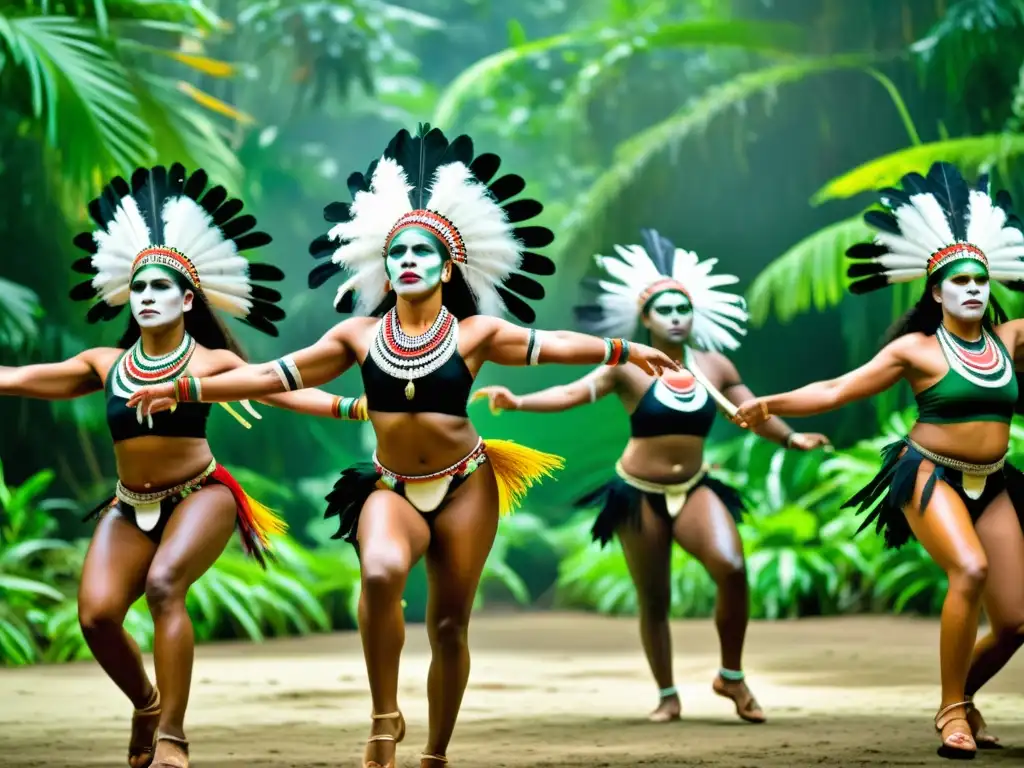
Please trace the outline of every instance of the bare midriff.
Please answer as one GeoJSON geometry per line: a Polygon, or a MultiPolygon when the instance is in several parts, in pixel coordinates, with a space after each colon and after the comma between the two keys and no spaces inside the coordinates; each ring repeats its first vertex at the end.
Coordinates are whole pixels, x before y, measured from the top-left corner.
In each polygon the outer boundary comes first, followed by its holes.
{"type": "Polygon", "coordinates": [[[909,435],[912,440],[932,452],[945,457],[973,464],[989,464],[997,461],[1005,456],[1009,442],[1010,428],[1008,424],[997,422],[967,422],[952,424],[915,424],[909,435]]]}
{"type": "Polygon", "coordinates": [[[151,436],[142,436],[116,443],[114,447],[118,477],[126,488],[140,493],[153,492],[172,487],[196,477],[205,470],[214,458],[206,438],[171,438],[151,436]]]}
{"type": "Polygon", "coordinates": [[[622,468],[629,474],[640,479],[663,484],[674,484],[684,482],[699,472],[704,460],[704,439],[694,436],[666,435],[662,436],[630,439],[621,457],[622,468]]]}
{"type": "Polygon", "coordinates": [[[436,413],[394,413],[370,411],[369,416],[377,437],[377,459],[380,464],[395,473],[410,476],[430,474],[455,465],[473,451],[479,440],[479,436],[469,418],[436,413]]]}

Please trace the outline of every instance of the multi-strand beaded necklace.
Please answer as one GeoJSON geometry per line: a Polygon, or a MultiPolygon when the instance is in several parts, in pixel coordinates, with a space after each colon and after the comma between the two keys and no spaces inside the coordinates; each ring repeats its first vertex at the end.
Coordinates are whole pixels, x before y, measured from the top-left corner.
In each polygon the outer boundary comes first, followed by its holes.
{"type": "Polygon", "coordinates": [[[951,333],[941,323],[935,333],[949,366],[965,379],[981,387],[992,388],[1000,387],[1009,382],[1014,373],[1014,366],[1006,353],[986,329],[982,329],[981,339],[973,342],[962,339],[951,333]]]}
{"type": "Polygon", "coordinates": [[[149,357],[143,349],[141,339],[137,340],[120,358],[111,375],[111,389],[114,395],[127,399],[142,387],[172,380],[180,376],[188,367],[196,348],[196,341],[186,333],[177,348],[168,354],[157,357],[149,357]]]}
{"type": "Polygon", "coordinates": [[[443,366],[452,356],[458,346],[458,321],[444,306],[431,326],[425,333],[418,336],[408,336],[402,331],[394,307],[385,315],[380,323],[373,343],[370,348],[370,355],[375,364],[385,373],[395,378],[408,381],[404,391],[407,399],[412,400],[416,394],[414,380],[428,375],[443,366]]]}

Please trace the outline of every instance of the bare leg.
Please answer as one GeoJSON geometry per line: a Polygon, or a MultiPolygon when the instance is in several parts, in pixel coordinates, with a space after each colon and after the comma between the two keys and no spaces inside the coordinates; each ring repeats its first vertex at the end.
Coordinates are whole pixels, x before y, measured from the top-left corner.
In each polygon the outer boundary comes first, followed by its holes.
{"type": "MultiPolygon", "coordinates": [[[[982,602],[990,623],[990,631],[976,643],[964,691],[971,697],[989,680],[1000,671],[1024,642],[1024,536],[1016,513],[1005,491],[991,503],[976,523],[975,530],[988,559],[989,574],[982,597],[982,602]]],[[[985,723],[978,710],[972,709],[967,715],[979,748],[993,748],[999,740],[986,733],[985,723]]]]}
{"type": "Polygon", "coordinates": [[[919,472],[913,499],[903,511],[913,533],[935,561],[948,575],[949,585],[943,605],[940,629],[940,657],[942,694],[940,712],[951,707],[935,724],[941,729],[945,751],[975,752],[976,745],[968,730],[964,731],[966,707],[952,707],[965,700],[965,685],[973,644],[976,638],[983,591],[988,570],[988,562],[967,510],[959,496],[944,482],[936,482],[928,507],[923,513],[920,509],[921,492],[933,468],[929,462],[923,462],[919,472]]]}
{"type": "MultiPolygon", "coordinates": [[[[184,717],[189,697],[194,654],[194,630],[185,605],[187,591],[214,563],[226,547],[236,524],[237,511],[233,496],[225,486],[210,485],[191,494],[176,507],[169,520],[147,576],[145,590],[148,604],[154,620],[154,658],[162,702],[162,711],[159,725],[161,735],[184,740],[184,717]]],[[[183,764],[183,749],[175,743],[161,740],[158,744],[154,762],[164,760],[173,765],[183,764]]]]}
{"type": "MultiPolygon", "coordinates": [[[[749,615],[748,583],[742,544],[735,522],[726,507],[710,488],[700,487],[693,492],[673,526],[673,535],[683,548],[701,562],[717,585],[715,620],[720,642],[722,668],[737,673],[742,673],[742,655],[749,615]]],[[[765,722],[765,716],[743,678],[727,679],[720,673],[712,685],[716,693],[734,701],[739,718],[754,723],[765,722]]]]}
{"type": "Polygon", "coordinates": [[[673,682],[671,634],[668,619],[671,600],[670,565],[672,538],[670,524],[652,510],[646,499],[642,499],[639,528],[628,522],[620,526],[617,532],[631,577],[636,588],[640,620],[640,632],[642,645],[652,673],[661,692],[658,706],[648,717],[655,722],[666,722],[680,718],[681,704],[673,682]]]}
{"type": "MultiPolygon", "coordinates": [[[[498,492],[491,464],[485,463],[455,492],[445,508],[439,513],[434,524],[433,539],[427,553],[429,595],[426,621],[432,654],[428,678],[429,732],[424,755],[444,756],[451,740],[470,672],[470,656],[468,646],[468,628],[472,607],[483,569],[496,535],[499,513],[498,492]]],[[[434,766],[440,761],[424,760],[434,766]]]]}
{"type": "MultiPolygon", "coordinates": [[[[368,676],[374,715],[386,715],[398,711],[397,693],[400,656],[405,637],[405,628],[401,602],[409,571],[422,556],[430,542],[430,530],[422,516],[401,495],[381,489],[371,494],[361,511],[357,536],[360,551],[361,591],[359,606],[359,626],[368,676]]],[[[370,737],[391,737],[368,742],[364,758],[369,766],[393,766],[396,744],[404,735],[404,722],[398,718],[373,719],[370,737]]]]}
{"type": "MultiPolygon", "coordinates": [[[[146,573],[157,547],[136,527],[113,510],[104,514],[99,520],[85,560],[78,596],[79,620],[85,640],[97,661],[111,679],[127,696],[136,710],[143,710],[156,699],[156,693],[143,665],[140,649],[135,641],[123,628],[123,622],[129,608],[143,593],[146,573]]],[[[157,724],[155,716],[134,718],[129,750],[129,765],[138,768],[149,764],[153,756],[145,749],[151,749],[157,724]]]]}

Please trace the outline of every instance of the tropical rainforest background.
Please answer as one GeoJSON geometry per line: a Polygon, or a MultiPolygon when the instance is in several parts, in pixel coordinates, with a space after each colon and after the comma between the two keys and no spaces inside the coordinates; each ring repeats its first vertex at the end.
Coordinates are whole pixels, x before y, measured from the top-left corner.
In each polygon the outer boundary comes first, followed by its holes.
{"type": "MultiPolygon", "coordinates": [[[[269,340],[233,324],[254,360],[269,359],[309,343],[338,320],[328,291],[307,289],[308,242],[322,231],[323,205],[348,198],[344,179],[378,153],[396,130],[428,121],[451,134],[470,133],[479,151],[497,151],[529,184],[557,238],[548,251],[559,264],[536,325],[569,328],[576,287],[597,253],[637,240],[639,227],[651,226],[738,276],[753,316],[749,336],[734,360],[754,392],[772,392],[837,375],[869,358],[888,324],[913,301],[920,286],[859,299],[846,297],[842,251],[867,233],[860,219],[874,189],[940,159],[957,163],[970,178],[985,170],[1017,199],[1024,199],[1017,172],[1024,142],[1024,0],[415,0],[0,0],[0,365],[59,360],[89,346],[115,343],[121,328],[86,325],[81,306],[69,301],[74,234],[89,227],[84,206],[109,176],[149,162],[199,164],[243,199],[274,239],[268,257],[288,272],[282,338],[269,340]]],[[[752,495],[757,510],[743,525],[755,615],[772,619],[860,611],[937,612],[946,583],[917,545],[888,553],[840,503],[877,469],[878,449],[914,419],[906,389],[797,425],[831,434],[836,453],[789,454],[722,421],[711,436],[711,460],[752,495]]],[[[201,639],[271,636],[351,627],[359,586],[355,555],[321,518],[323,497],[341,468],[371,451],[374,437],[366,425],[317,420],[265,408],[250,432],[223,414],[214,417],[210,434],[220,460],[291,523],[277,566],[265,574],[232,547],[194,588],[188,601],[201,639]]],[[[0,660],[8,665],[85,658],[73,597],[90,529],[80,519],[116,481],[101,395],[69,403],[0,399],[0,660]]],[[[560,415],[492,414],[481,404],[471,413],[482,435],[517,439],[567,457],[566,472],[531,492],[526,509],[503,523],[485,575],[481,603],[634,612],[635,597],[618,547],[599,551],[588,542],[592,512],[573,513],[569,501],[607,475],[627,436],[627,418],[610,400],[560,415]]],[[[678,616],[709,615],[715,592],[698,564],[676,551],[673,612],[678,616]]],[[[484,369],[478,384],[504,383],[517,392],[569,381],[583,369],[484,369]]],[[[408,619],[422,619],[426,585],[417,571],[406,593],[408,619]]],[[[152,627],[143,601],[129,614],[130,629],[146,648],[152,627]]],[[[328,388],[341,395],[360,392],[358,373],[349,373],[328,388]]],[[[1015,424],[1011,454],[1024,452],[1024,434],[1015,424]]]]}

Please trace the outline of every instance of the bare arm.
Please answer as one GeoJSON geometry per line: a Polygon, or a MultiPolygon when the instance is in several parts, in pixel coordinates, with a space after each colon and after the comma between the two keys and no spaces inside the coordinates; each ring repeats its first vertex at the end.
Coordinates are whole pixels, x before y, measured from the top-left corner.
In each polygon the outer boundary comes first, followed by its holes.
{"type": "Polygon", "coordinates": [[[488,323],[484,351],[486,359],[499,365],[520,366],[535,364],[599,364],[612,362],[609,357],[623,359],[656,376],[665,369],[679,370],[680,365],[662,353],[646,345],[618,340],[607,340],[585,334],[569,331],[540,331],[519,326],[498,318],[482,318],[477,322],[488,323]]]}
{"type": "Polygon", "coordinates": [[[50,400],[63,400],[76,398],[102,389],[102,381],[93,364],[94,353],[90,349],[60,363],[40,364],[17,367],[0,367],[0,395],[8,395],[50,400]]]}
{"type": "Polygon", "coordinates": [[[489,401],[492,410],[505,409],[541,413],[550,413],[566,411],[578,406],[593,402],[615,391],[616,387],[615,369],[603,366],[568,384],[551,387],[528,395],[516,396],[504,387],[486,387],[474,393],[473,400],[486,397],[489,401]]]}
{"type": "Polygon", "coordinates": [[[759,398],[758,402],[766,404],[769,413],[780,416],[801,417],[816,415],[837,409],[849,403],[874,396],[894,386],[906,373],[909,367],[905,352],[907,344],[905,339],[900,339],[884,348],[868,363],[836,379],[814,383],[789,392],[759,398]]]}
{"type": "MultiPolygon", "coordinates": [[[[302,389],[263,397],[258,402],[307,415],[348,420],[366,420],[365,400],[362,396],[358,398],[339,397],[317,388],[306,388],[302,389]]],[[[224,366],[224,371],[235,370],[246,366],[245,361],[230,351],[224,350],[217,353],[224,366]]]]}

